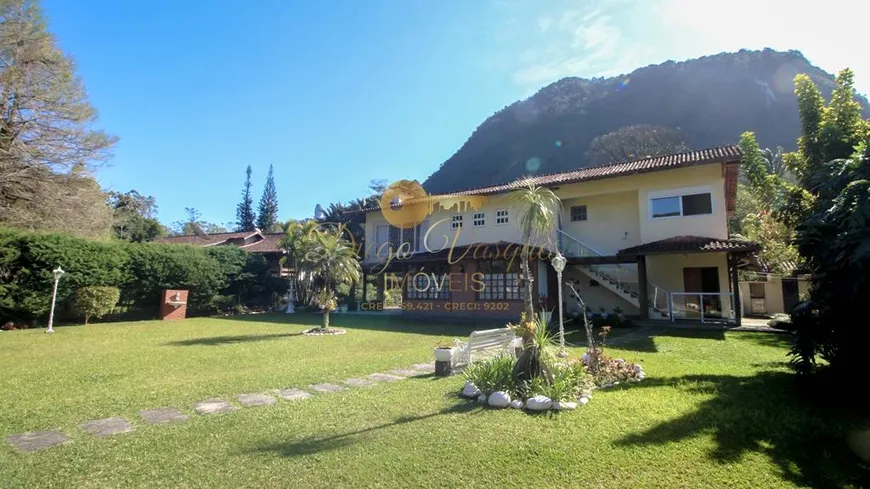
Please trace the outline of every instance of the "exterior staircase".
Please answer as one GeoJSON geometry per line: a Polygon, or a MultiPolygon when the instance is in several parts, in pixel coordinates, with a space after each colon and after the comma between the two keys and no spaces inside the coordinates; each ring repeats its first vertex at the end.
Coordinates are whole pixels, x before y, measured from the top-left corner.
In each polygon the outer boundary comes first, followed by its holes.
{"type": "MultiPolygon", "coordinates": [[[[636,307],[640,307],[639,294],[639,280],[636,264],[596,264],[594,265],[575,265],[575,268],[613,293],[636,307]]],[[[671,315],[669,311],[670,297],[669,292],[648,281],[647,292],[650,319],[670,319],[671,315]]],[[[584,257],[607,256],[564,232],[559,230],[559,240],[560,248],[566,257],[584,257]]]]}

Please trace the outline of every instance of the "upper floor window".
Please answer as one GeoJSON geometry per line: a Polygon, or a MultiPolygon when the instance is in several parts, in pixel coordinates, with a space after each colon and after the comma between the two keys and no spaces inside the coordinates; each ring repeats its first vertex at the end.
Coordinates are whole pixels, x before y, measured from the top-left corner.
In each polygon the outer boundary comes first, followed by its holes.
{"type": "Polygon", "coordinates": [[[699,193],[658,198],[651,199],[651,214],[652,218],[658,218],[699,215],[707,215],[713,213],[712,196],[709,192],[704,193],[699,193]]]}
{"type": "Polygon", "coordinates": [[[506,209],[501,209],[496,211],[496,219],[495,223],[498,225],[507,224],[509,223],[509,211],[506,209]]]}
{"type": "Polygon", "coordinates": [[[582,221],[587,221],[587,205],[579,205],[577,206],[573,206],[570,208],[571,216],[571,222],[582,221]]]}
{"type": "Polygon", "coordinates": [[[462,226],[463,222],[463,216],[461,215],[453,215],[452,217],[451,224],[451,228],[454,229],[460,229],[464,226],[462,226]]]}
{"type": "Polygon", "coordinates": [[[472,221],[473,227],[484,227],[486,224],[486,213],[482,212],[472,214],[472,221]]]}

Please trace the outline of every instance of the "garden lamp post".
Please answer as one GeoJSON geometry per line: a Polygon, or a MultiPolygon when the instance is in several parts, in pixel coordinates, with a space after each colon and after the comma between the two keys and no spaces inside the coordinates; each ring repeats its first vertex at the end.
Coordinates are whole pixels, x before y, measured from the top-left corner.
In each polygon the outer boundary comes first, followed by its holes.
{"type": "Polygon", "coordinates": [[[53,288],[50,311],[46,333],[53,333],[53,317],[55,308],[58,283],[61,276],[65,273],[59,265],[55,270],[52,271],[53,279],[53,288]]]}
{"type": "Polygon", "coordinates": [[[562,272],[564,271],[567,261],[566,259],[558,250],[556,256],[552,259],[551,263],[557,274],[557,280],[558,284],[557,289],[559,325],[559,332],[560,350],[558,356],[563,357],[568,356],[565,347],[564,335],[563,316],[562,293],[562,272]]]}

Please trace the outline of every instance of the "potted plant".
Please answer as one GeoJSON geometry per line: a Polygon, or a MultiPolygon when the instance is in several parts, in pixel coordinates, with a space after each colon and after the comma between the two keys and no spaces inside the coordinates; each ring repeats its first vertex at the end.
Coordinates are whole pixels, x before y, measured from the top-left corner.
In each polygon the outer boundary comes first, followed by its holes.
{"type": "Polygon", "coordinates": [[[453,345],[444,343],[439,343],[434,350],[434,354],[436,362],[451,362],[454,354],[455,349],[453,345]]]}

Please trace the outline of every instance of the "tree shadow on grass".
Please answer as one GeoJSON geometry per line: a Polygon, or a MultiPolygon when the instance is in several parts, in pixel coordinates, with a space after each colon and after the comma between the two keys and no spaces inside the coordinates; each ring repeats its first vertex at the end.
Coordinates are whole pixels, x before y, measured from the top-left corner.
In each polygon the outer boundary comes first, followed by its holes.
{"type": "MultiPolygon", "coordinates": [[[[460,337],[467,336],[474,330],[498,327],[496,323],[456,323],[437,319],[427,320],[407,318],[400,315],[372,315],[331,313],[330,318],[330,326],[351,330],[356,329],[443,336],[455,336],[460,337]]],[[[322,325],[322,315],[315,313],[306,313],[293,314],[275,313],[221,317],[217,319],[245,322],[271,323],[278,324],[315,326],[322,325]]]]}
{"type": "MultiPolygon", "coordinates": [[[[250,451],[257,452],[275,452],[285,457],[291,457],[315,454],[343,448],[365,440],[367,435],[378,432],[382,430],[431,418],[444,415],[467,413],[475,411],[482,411],[482,407],[476,403],[462,398],[462,402],[436,412],[423,415],[399,417],[390,422],[362,429],[324,437],[312,436],[288,442],[269,444],[256,447],[250,451]]],[[[451,395],[451,397],[461,398],[451,395]]]]}
{"type": "MultiPolygon", "coordinates": [[[[725,330],[712,328],[708,329],[676,328],[664,326],[647,326],[626,334],[622,337],[618,336],[607,341],[607,345],[616,349],[646,353],[654,353],[658,351],[655,342],[656,338],[663,338],[668,337],[723,341],[726,339],[725,330]]],[[[600,337],[595,337],[596,342],[600,343],[600,337]]]]}
{"type": "Polygon", "coordinates": [[[281,339],[298,336],[302,333],[281,333],[279,334],[249,335],[240,335],[211,337],[195,338],[184,340],[180,340],[166,343],[165,346],[218,346],[243,343],[248,343],[281,339]]]}
{"type": "MultiPolygon", "coordinates": [[[[618,441],[616,445],[662,445],[708,434],[712,435],[716,445],[709,455],[711,459],[724,464],[738,462],[748,452],[763,453],[779,467],[784,478],[798,485],[814,487],[844,487],[870,485],[870,467],[860,461],[848,448],[845,439],[847,431],[861,422],[858,414],[832,408],[812,405],[799,396],[794,374],[770,371],[747,377],[720,375],[696,375],[659,379],[648,379],[640,383],[628,385],[623,389],[640,389],[670,387],[694,394],[715,396],[702,402],[697,410],[686,415],[663,423],[644,432],[629,435],[618,441]]],[[[823,392],[813,392],[814,399],[829,403],[823,392]]]]}

